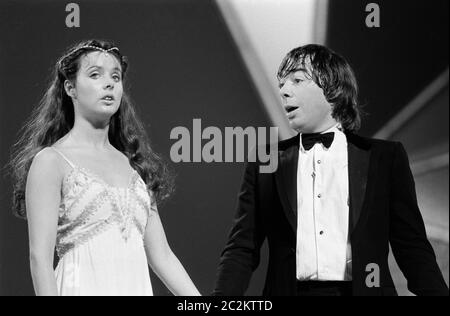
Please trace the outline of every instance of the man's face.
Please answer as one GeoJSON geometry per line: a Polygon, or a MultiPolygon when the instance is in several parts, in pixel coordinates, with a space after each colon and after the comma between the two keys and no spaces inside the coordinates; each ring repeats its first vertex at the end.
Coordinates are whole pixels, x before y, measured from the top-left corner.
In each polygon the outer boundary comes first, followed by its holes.
{"type": "Polygon", "coordinates": [[[322,90],[311,78],[306,69],[298,69],[289,73],[279,81],[280,95],[282,99],[282,103],[287,115],[291,128],[302,133],[313,133],[322,132],[331,127],[337,123],[332,117],[332,106],[326,99],[322,90]]]}

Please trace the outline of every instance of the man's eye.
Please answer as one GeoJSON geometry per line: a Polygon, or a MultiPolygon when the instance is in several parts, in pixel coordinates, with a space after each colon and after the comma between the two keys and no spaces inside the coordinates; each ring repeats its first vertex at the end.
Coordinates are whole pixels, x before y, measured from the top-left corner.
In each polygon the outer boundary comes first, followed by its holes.
{"type": "Polygon", "coordinates": [[[296,83],[300,83],[304,81],[304,80],[299,78],[295,78],[294,81],[296,83]]]}

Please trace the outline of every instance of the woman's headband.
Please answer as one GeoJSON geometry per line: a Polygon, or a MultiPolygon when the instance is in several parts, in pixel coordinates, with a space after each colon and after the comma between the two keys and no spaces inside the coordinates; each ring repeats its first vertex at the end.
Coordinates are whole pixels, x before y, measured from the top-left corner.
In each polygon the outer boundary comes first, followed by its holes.
{"type": "Polygon", "coordinates": [[[106,54],[106,55],[112,51],[117,51],[115,52],[119,53],[119,51],[118,47],[112,47],[108,49],[104,49],[104,48],[93,45],[85,45],[77,48],[64,57],[58,62],[60,68],[61,67],[62,67],[64,61],[70,56],[74,54],[80,50],[85,49],[91,49],[100,51],[106,54]]]}
{"type": "Polygon", "coordinates": [[[87,48],[98,50],[104,52],[106,54],[110,52],[110,51],[117,50],[115,51],[119,52],[119,49],[116,47],[114,47],[107,49],[102,48],[97,46],[91,45],[85,45],[76,49],[74,52],[79,50],[82,49],[89,49],[87,48]]]}

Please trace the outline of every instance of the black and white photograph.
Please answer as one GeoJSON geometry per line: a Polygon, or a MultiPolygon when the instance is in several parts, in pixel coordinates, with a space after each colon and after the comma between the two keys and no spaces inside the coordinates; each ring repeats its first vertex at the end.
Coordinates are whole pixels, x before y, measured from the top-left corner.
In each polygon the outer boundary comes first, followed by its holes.
{"type": "Polygon", "coordinates": [[[0,296],[178,296],[166,310],[208,313],[219,311],[279,311],[283,305],[274,297],[285,296],[293,307],[303,303],[299,296],[449,296],[449,0],[127,0],[0,0],[0,296]]]}

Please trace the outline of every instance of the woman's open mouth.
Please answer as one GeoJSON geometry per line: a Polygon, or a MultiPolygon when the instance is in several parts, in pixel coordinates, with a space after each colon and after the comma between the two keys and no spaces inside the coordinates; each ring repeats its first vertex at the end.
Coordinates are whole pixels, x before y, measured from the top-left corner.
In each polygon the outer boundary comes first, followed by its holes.
{"type": "Polygon", "coordinates": [[[114,97],[111,95],[106,95],[108,96],[104,96],[104,97],[100,99],[105,102],[108,106],[109,105],[113,104],[114,100],[114,97]]]}

